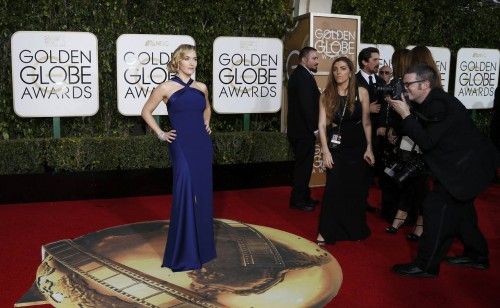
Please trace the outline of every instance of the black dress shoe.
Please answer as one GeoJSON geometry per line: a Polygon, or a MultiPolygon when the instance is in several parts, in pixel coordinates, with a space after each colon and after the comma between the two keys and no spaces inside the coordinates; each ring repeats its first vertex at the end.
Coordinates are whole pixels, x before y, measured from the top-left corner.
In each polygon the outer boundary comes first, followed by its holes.
{"type": "Polygon", "coordinates": [[[410,233],[408,234],[407,235],[407,239],[411,241],[419,241],[420,237],[421,236],[414,234],[416,233],[410,233]]]}
{"type": "Polygon", "coordinates": [[[299,202],[301,203],[290,203],[290,208],[295,209],[296,209],[309,212],[314,210],[314,206],[311,206],[310,204],[303,202],[299,202]]]}
{"type": "Polygon", "coordinates": [[[310,205],[311,206],[315,206],[319,204],[320,202],[319,200],[311,199],[309,199],[306,203],[310,205]]]}
{"type": "Polygon", "coordinates": [[[406,264],[397,264],[392,267],[392,270],[396,273],[403,276],[415,277],[426,278],[436,277],[438,275],[437,271],[433,272],[429,271],[425,271],[423,270],[415,264],[413,263],[408,263],[406,264]]]}
{"type": "Polygon", "coordinates": [[[459,256],[449,257],[446,258],[447,263],[454,265],[462,266],[485,270],[489,268],[489,260],[487,259],[479,260],[463,255],[459,256]]]}

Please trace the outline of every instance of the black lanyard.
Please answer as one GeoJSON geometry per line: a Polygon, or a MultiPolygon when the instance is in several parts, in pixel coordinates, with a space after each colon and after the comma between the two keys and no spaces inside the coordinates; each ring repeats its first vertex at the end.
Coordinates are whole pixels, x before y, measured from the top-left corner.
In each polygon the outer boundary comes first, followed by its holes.
{"type": "Polygon", "coordinates": [[[338,132],[340,135],[341,127],[341,126],[345,113],[348,101],[348,97],[347,96],[344,104],[344,106],[343,111],[341,116],[340,121],[337,127],[338,127],[338,132]]]}

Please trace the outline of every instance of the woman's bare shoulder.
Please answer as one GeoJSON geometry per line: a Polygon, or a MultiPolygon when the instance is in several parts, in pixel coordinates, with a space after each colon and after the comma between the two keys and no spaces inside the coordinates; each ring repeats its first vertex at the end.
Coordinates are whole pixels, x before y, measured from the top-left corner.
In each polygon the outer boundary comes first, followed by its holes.
{"type": "Polygon", "coordinates": [[[176,82],[171,80],[168,80],[164,82],[160,84],[159,84],[157,88],[160,88],[162,93],[163,93],[168,97],[170,96],[178,90],[182,88],[183,86],[176,82]]]}
{"type": "Polygon", "coordinates": [[[161,88],[166,90],[170,90],[174,88],[178,85],[176,82],[169,80],[166,81],[158,85],[157,88],[161,88]]]}
{"type": "Polygon", "coordinates": [[[168,94],[168,93],[172,91],[174,84],[173,86],[173,82],[169,81],[165,81],[165,82],[158,84],[153,91],[164,96],[168,94]]]}

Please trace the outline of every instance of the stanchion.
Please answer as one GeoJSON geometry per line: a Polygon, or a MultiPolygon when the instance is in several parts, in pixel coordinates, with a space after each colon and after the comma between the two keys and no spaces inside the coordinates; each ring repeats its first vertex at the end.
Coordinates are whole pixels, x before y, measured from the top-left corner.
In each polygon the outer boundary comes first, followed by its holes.
{"type": "Polygon", "coordinates": [[[158,125],[160,125],[160,115],[155,115],[153,116],[158,125]]]}
{"type": "Polygon", "coordinates": [[[250,129],[250,114],[244,114],[243,117],[243,127],[244,131],[249,131],[250,129]]]}
{"type": "Polygon", "coordinates": [[[61,117],[53,117],[53,137],[56,139],[62,138],[61,137],[60,118],[61,117]]]}

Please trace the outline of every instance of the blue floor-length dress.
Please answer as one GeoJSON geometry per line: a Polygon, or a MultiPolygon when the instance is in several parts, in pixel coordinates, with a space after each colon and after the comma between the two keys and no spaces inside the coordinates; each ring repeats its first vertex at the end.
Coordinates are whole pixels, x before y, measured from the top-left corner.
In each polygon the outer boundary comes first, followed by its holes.
{"type": "Polygon", "coordinates": [[[173,201],[166,247],[162,267],[169,267],[173,272],[199,269],[205,263],[216,257],[213,227],[212,169],[213,149],[211,139],[205,128],[203,114],[206,104],[204,93],[191,86],[193,79],[186,84],[177,76],[172,79],[185,87],[170,96],[167,106],[172,129],[176,130],[176,139],[169,146],[173,172],[173,201]]]}

